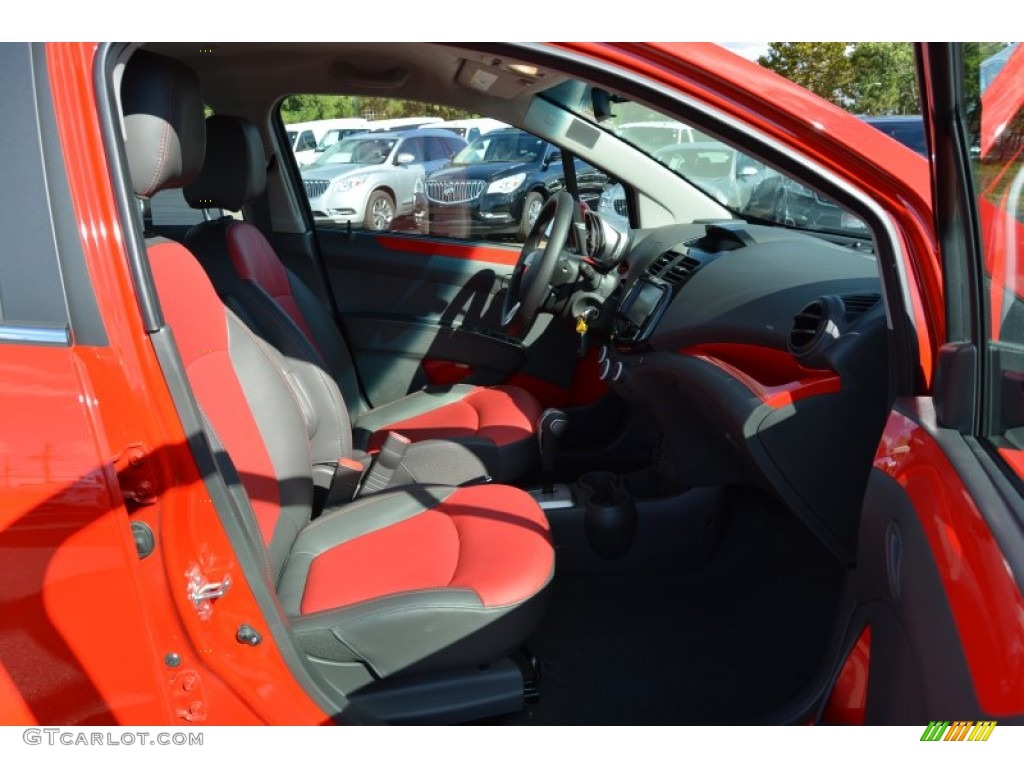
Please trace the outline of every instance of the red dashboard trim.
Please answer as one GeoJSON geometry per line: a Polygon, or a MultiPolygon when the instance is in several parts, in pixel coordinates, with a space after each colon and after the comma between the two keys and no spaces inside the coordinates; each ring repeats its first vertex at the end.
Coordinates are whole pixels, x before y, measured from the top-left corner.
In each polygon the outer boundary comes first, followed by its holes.
{"type": "Polygon", "coordinates": [[[841,377],[833,371],[807,368],[801,365],[787,352],[757,345],[732,343],[712,343],[687,347],[679,350],[680,354],[691,356],[715,366],[739,381],[770,408],[781,408],[807,398],[841,391],[841,377]]]}
{"type": "Polygon", "coordinates": [[[496,264],[510,267],[516,264],[520,255],[519,251],[473,245],[467,245],[422,239],[409,238],[386,235],[380,235],[376,237],[377,244],[384,249],[419,254],[426,256],[439,256],[464,260],[496,264]]]}

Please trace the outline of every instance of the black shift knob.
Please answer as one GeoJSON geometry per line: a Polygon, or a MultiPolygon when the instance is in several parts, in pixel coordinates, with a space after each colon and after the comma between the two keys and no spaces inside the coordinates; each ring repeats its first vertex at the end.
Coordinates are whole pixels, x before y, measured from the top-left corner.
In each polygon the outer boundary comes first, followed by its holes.
{"type": "Polygon", "coordinates": [[[557,446],[559,439],[564,433],[568,423],[568,418],[565,412],[556,408],[549,408],[542,413],[537,425],[541,463],[541,467],[544,477],[544,492],[551,493],[553,489],[553,474],[555,467],[557,455],[557,446]]]}

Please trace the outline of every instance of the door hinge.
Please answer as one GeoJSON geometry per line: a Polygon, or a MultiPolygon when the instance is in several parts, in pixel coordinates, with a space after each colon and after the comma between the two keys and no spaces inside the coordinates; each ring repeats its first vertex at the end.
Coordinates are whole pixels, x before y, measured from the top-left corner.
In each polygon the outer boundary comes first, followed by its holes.
{"type": "Polygon", "coordinates": [[[125,503],[137,506],[153,505],[157,500],[157,489],[149,457],[149,451],[143,443],[133,443],[125,447],[114,459],[114,466],[125,503]]]}

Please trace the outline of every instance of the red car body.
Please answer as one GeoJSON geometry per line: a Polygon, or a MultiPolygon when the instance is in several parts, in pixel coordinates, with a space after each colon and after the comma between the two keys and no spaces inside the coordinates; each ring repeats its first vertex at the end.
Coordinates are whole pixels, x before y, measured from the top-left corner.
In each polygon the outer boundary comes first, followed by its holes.
{"type": "MultiPolygon", "coordinates": [[[[334,718],[277,643],[279,629],[243,576],[227,532],[215,514],[154,350],[135,291],[118,201],[120,193],[105,143],[97,43],[51,43],[45,45],[45,64],[62,155],[57,172],[65,175],[86,272],[108,343],[41,346],[14,342],[0,344],[4,461],[0,511],[0,722],[7,724],[321,724],[334,718]],[[196,613],[188,592],[188,575],[198,566],[206,582],[232,577],[232,594],[207,621],[196,613]],[[128,521],[146,523],[161,539],[153,554],[140,560],[128,521]],[[265,639],[257,646],[236,640],[239,625],[249,625],[265,639]]],[[[927,163],[835,106],[713,45],[650,43],[561,43],[549,50],[600,64],[619,78],[635,78],[700,102],[811,160],[837,180],[876,202],[900,247],[896,266],[919,353],[917,403],[929,402],[947,332],[942,262],[932,206],[933,176],[927,163]]],[[[916,413],[893,410],[877,450],[873,467],[902,486],[920,518],[960,640],[979,707],[993,720],[1024,717],[1024,598],[1013,570],[971,484],[916,413]]],[[[831,694],[816,719],[821,722],[864,722],[867,703],[885,670],[874,668],[872,654],[885,639],[868,619],[850,619],[854,644],[837,654],[831,694]]],[[[1020,452],[1006,450],[1009,465],[1024,476],[1020,452]]],[[[1019,77],[1015,102],[1007,114],[1019,114],[1019,77]]]]}

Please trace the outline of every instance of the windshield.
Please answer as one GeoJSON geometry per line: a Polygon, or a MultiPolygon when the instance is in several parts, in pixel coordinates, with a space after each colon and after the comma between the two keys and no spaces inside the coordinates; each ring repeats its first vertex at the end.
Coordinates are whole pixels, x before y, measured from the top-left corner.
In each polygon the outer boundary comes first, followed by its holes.
{"type": "MultiPolygon", "coordinates": [[[[654,109],[590,87],[580,81],[568,81],[542,92],[545,98],[560,105],[601,130],[613,134],[663,165],[740,218],[823,232],[865,237],[869,231],[864,223],[831,200],[782,173],[693,127],[672,119],[654,109]],[[595,107],[603,119],[595,118],[595,107]]],[[[602,195],[606,209],[623,214],[626,209],[624,193],[618,185],[613,185],[602,195]]]]}
{"type": "Polygon", "coordinates": [[[546,142],[524,131],[504,131],[485,134],[462,149],[453,159],[453,165],[463,165],[483,163],[534,162],[543,155],[546,142]]]}
{"type": "Polygon", "coordinates": [[[321,166],[337,164],[357,164],[362,165],[381,164],[385,162],[397,140],[393,138],[352,137],[335,144],[318,157],[312,166],[321,166]]]}

